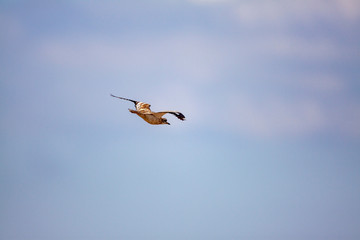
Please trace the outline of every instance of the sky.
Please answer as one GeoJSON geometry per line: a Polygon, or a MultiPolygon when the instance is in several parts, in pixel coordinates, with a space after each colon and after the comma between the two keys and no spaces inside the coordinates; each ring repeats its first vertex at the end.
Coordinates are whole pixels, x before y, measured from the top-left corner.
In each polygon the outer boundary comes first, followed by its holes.
{"type": "Polygon", "coordinates": [[[46,239],[91,240],[110,239],[149,240],[186,239],[233,240],[238,239],[261,240],[360,239],[360,0],[276,0],[272,1],[222,0],[66,0],[62,1],[14,0],[0,0],[0,238],[9,240],[46,239]],[[150,103],[153,111],[176,110],[186,115],[186,122],[179,121],[174,115],[166,116],[171,125],[152,126],[128,111],[132,103],[112,98],[111,94],[150,103]]]}

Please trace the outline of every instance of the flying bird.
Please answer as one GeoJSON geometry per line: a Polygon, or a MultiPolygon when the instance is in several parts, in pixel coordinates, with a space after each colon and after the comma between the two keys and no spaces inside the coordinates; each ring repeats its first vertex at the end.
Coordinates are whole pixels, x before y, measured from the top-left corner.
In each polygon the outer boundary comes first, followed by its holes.
{"type": "Polygon", "coordinates": [[[129,101],[134,103],[135,105],[136,110],[129,109],[130,113],[136,114],[150,124],[157,125],[163,124],[167,124],[170,125],[170,123],[168,123],[167,119],[162,117],[164,115],[168,113],[175,115],[177,118],[183,121],[185,120],[185,116],[181,113],[176,111],[172,111],[152,112],[150,109],[150,104],[125,98],[116,96],[109,94],[113,97],[129,101]]]}

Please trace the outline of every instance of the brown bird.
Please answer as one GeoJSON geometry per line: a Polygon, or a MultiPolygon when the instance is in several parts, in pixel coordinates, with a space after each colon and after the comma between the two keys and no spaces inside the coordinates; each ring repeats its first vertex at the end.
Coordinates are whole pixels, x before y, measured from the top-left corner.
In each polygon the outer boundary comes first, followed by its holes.
{"type": "Polygon", "coordinates": [[[185,116],[181,113],[176,111],[171,111],[153,112],[149,109],[151,105],[146,103],[129,99],[112,95],[113,94],[109,94],[113,97],[133,102],[135,105],[136,110],[129,109],[130,112],[136,114],[150,124],[157,125],[163,124],[167,124],[169,125],[171,124],[167,122],[167,119],[162,117],[164,115],[168,113],[175,115],[177,118],[183,121],[185,120],[185,116]]]}

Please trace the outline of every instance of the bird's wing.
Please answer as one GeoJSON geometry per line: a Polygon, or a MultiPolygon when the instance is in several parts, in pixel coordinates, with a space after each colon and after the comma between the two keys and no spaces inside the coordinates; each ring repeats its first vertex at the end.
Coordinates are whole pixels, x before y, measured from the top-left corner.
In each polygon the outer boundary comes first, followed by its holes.
{"type": "Polygon", "coordinates": [[[137,108],[138,103],[139,103],[141,102],[137,101],[125,98],[116,96],[111,94],[110,95],[110,96],[124,100],[126,100],[134,103],[136,108],[137,108]]]}
{"type": "Polygon", "coordinates": [[[153,115],[160,118],[164,115],[168,113],[175,115],[177,118],[183,121],[185,120],[185,116],[181,113],[176,111],[162,111],[164,112],[159,112],[153,113],[153,115]]]}

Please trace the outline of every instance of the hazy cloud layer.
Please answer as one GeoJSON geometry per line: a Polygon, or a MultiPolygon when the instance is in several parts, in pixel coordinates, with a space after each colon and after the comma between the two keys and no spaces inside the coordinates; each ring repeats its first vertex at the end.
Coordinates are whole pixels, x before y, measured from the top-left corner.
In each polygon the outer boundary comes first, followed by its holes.
{"type": "Polygon", "coordinates": [[[188,0],[112,0],[24,1],[0,1],[0,239],[128,239],[132,240],[205,239],[297,240],[320,239],[360,239],[359,142],[360,137],[359,52],[360,32],[359,1],[343,0],[286,1],[188,0]],[[153,110],[179,110],[186,115],[187,121],[180,121],[174,116],[167,116],[171,126],[152,126],[126,109],[135,107],[132,103],[110,97],[109,93],[151,103],[153,110]]]}
{"type": "MultiPolygon", "coordinates": [[[[294,38],[290,39],[283,38],[261,41],[257,38],[244,40],[238,39],[241,44],[217,37],[213,38],[198,34],[185,33],[177,35],[168,35],[148,38],[144,40],[140,37],[116,41],[97,37],[90,40],[84,38],[50,39],[38,46],[35,53],[41,61],[66,69],[105,71],[115,73],[124,72],[137,75],[141,66],[142,78],[139,83],[151,80],[157,82],[157,90],[163,98],[171,94],[173,99],[192,99],[188,103],[189,107],[183,106],[185,110],[191,110],[190,114],[196,116],[201,111],[202,118],[196,117],[199,125],[213,122],[213,127],[230,127],[217,125],[218,117],[214,112],[221,111],[220,116],[230,120],[226,122],[235,129],[244,131],[250,134],[290,135],[307,134],[328,130],[346,134],[351,133],[358,135],[358,124],[347,125],[346,121],[355,118],[352,122],[356,122],[358,105],[349,95],[353,81],[344,75],[322,67],[334,61],[350,61],[357,58],[351,47],[338,44],[323,44],[317,41],[313,43],[294,38]],[[306,65],[308,60],[312,63],[318,65],[318,69],[301,67],[301,72],[280,75],[270,69],[277,68],[289,61],[299,61],[306,65]],[[206,92],[207,88],[212,89],[218,87],[226,92],[206,92]],[[229,88],[235,80],[238,90],[229,88]],[[339,107],[337,101],[342,102],[339,107]],[[168,84],[169,79],[172,83],[168,84]]],[[[140,92],[146,91],[140,88],[140,92]]]]}

